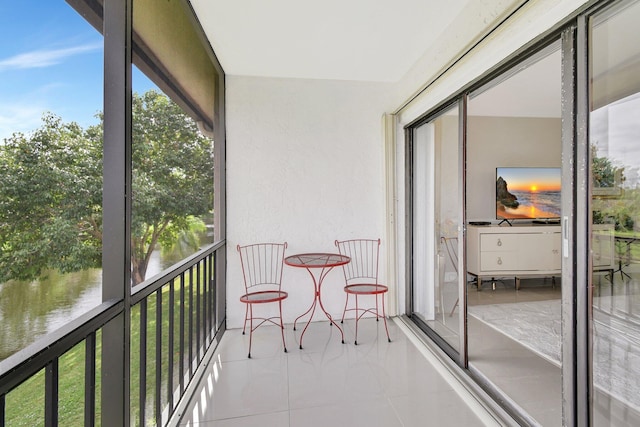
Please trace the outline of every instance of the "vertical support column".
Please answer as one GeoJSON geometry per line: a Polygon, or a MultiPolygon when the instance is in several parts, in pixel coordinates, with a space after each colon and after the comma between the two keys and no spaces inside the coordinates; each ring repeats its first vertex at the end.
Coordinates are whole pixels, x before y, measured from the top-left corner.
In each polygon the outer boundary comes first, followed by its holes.
{"type": "Polygon", "coordinates": [[[162,371],[163,373],[162,364],[163,344],[162,340],[163,330],[162,311],[163,313],[162,294],[162,288],[156,291],[156,320],[155,330],[156,334],[155,353],[155,414],[156,426],[163,426],[162,419],[162,371]]]}
{"type": "Polygon", "coordinates": [[[575,162],[574,148],[575,134],[575,122],[573,118],[575,110],[575,26],[564,31],[562,35],[562,89],[563,95],[561,99],[562,108],[561,115],[567,119],[562,121],[562,219],[561,223],[562,233],[562,290],[561,310],[562,332],[562,412],[563,424],[568,427],[576,425],[575,401],[576,397],[575,379],[576,375],[574,362],[576,353],[575,328],[575,308],[573,302],[575,298],[575,284],[574,251],[567,238],[575,230],[574,223],[573,206],[575,202],[574,178],[575,162]]]}
{"type": "Polygon", "coordinates": [[[581,58],[585,60],[586,52],[580,53],[581,46],[585,44],[579,42],[580,37],[575,26],[571,26],[562,32],[562,167],[562,276],[562,369],[562,389],[563,425],[568,426],[589,425],[583,406],[586,396],[584,389],[585,378],[582,378],[588,357],[586,349],[587,331],[579,323],[584,325],[586,301],[585,272],[580,266],[586,266],[587,258],[586,222],[584,212],[586,208],[586,183],[579,178],[584,176],[584,172],[579,170],[584,167],[584,161],[580,159],[580,145],[586,144],[586,119],[585,112],[588,105],[581,106],[585,101],[584,97],[587,92],[585,77],[584,65],[580,65],[581,58]]]}
{"type": "Polygon", "coordinates": [[[386,234],[385,238],[386,250],[386,277],[381,281],[389,286],[387,310],[389,316],[394,316],[398,314],[399,310],[399,302],[397,296],[399,293],[397,271],[397,240],[398,227],[396,219],[397,213],[396,205],[397,201],[396,138],[396,124],[397,116],[393,114],[384,114],[382,121],[383,127],[384,158],[385,162],[385,198],[386,234]]]}
{"type": "Polygon", "coordinates": [[[168,312],[168,366],[167,383],[168,381],[167,390],[167,399],[170,412],[175,408],[173,396],[174,396],[174,385],[173,381],[174,373],[174,362],[175,344],[174,340],[175,328],[175,311],[174,307],[175,301],[175,279],[172,279],[170,283],[169,295],[168,312]]]}
{"type": "MultiPolygon", "coordinates": [[[[226,237],[226,124],[225,95],[226,89],[225,74],[217,58],[212,52],[212,61],[217,72],[215,92],[214,119],[214,184],[214,241],[224,241],[226,237]]],[[[219,256],[227,250],[217,251],[213,259],[213,271],[216,279],[212,278],[212,289],[215,299],[213,307],[214,330],[217,331],[226,322],[226,256],[219,256]]]]}
{"type": "Polygon", "coordinates": [[[3,394],[1,395],[0,396],[0,427],[5,427],[5,395],[3,394]]]}
{"type": "Polygon", "coordinates": [[[147,397],[146,393],[147,389],[147,371],[148,331],[147,327],[148,323],[148,298],[144,298],[139,304],[140,309],[139,326],[140,341],[139,348],[139,382],[138,386],[139,392],[138,394],[139,418],[138,422],[140,426],[146,425],[146,403],[147,397]]]}
{"type": "Polygon", "coordinates": [[[58,423],[59,381],[59,359],[56,358],[46,366],[45,371],[45,427],[57,427],[58,423]]]}
{"type": "Polygon", "coordinates": [[[195,284],[196,288],[195,297],[196,308],[195,315],[195,324],[196,346],[196,358],[199,364],[199,362],[204,353],[201,350],[201,334],[202,330],[201,323],[201,311],[202,307],[201,302],[202,297],[201,280],[201,265],[199,262],[195,267],[196,275],[195,284]]]}
{"type": "MultiPolygon", "coordinates": [[[[404,172],[405,205],[404,208],[406,219],[405,227],[408,227],[405,236],[405,253],[404,260],[412,260],[413,256],[413,191],[414,191],[412,178],[413,172],[413,151],[414,129],[410,127],[404,129],[404,138],[405,142],[404,147],[404,172]]],[[[405,306],[404,314],[412,315],[414,310],[413,298],[414,294],[413,281],[413,266],[411,262],[407,261],[405,264],[405,306]]]]}
{"type": "Polygon", "coordinates": [[[187,341],[188,345],[188,378],[193,378],[194,370],[194,318],[194,273],[193,266],[191,266],[188,271],[189,273],[189,282],[188,305],[189,309],[187,314],[188,318],[188,326],[187,331],[188,337],[187,341]]]}
{"type": "Polygon", "coordinates": [[[185,335],[185,306],[186,302],[185,287],[185,278],[186,272],[180,273],[180,286],[179,297],[180,301],[179,316],[179,373],[180,395],[181,397],[185,390],[185,335]]]}
{"type": "Polygon", "coordinates": [[[85,384],[84,421],[84,427],[94,427],[96,424],[95,416],[96,404],[95,405],[96,393],[95,387],[96,381],[96,334],[92,333],[85,339],[85,384]]]}
{"type": "Polygon", "coordinates": [[[590,85],[588,67],[588,18],[583,15],[577,18],[577,30],[575,34],[575,133],[574,151],[575,155],[575,186],[573,234],[568,231],[565,235],[569,242],[574,242],[572,266],[575,266],[575,276],[571,288],[575,290],[575,338],[576,342],[574,360],[576,371],[576,391],[574,404],[576,416],[575,426],[591,425],[591,416],[590,403],[592,394],[591,375],[591,337],[590,333],[591,313],[591,278],[590,257],[591,241],[590,237],[591,227],[590,172],[589,117],[590,112],[589,103],[590,85]]]}
{"type": "Polygon", "coordinates": [[[130,308],[131,273],[130,269],[131,167],[131,32],[132,0],[105,0],[103,4],[104,30],[104,89],[103,230],[103,301],[116,299],[124,301],[124,311],[103,328],[102,336],[101,407],[102,425],[129,427],[130,420],[130,308]]]}
{"type": "MultiPolygon", "coordinates": [[[[464,94],[458,104],[458,112],[459,116],[458,127],[458,168],[459,172],[458,191],[458,198],[459,204],[458,217],[460,222],[458,226],[457,240],[458,244],[458,264],[457,268],[458,274],[459,321],[459,364],[466,369],[468,366],[468,333],[467,310],[467,277],[466,236],[466,156],[467,134],[467,124],[468,94],[464,94]]],[[[480,278],[478,278],[478,286],[480,286],[480,278]]]]}

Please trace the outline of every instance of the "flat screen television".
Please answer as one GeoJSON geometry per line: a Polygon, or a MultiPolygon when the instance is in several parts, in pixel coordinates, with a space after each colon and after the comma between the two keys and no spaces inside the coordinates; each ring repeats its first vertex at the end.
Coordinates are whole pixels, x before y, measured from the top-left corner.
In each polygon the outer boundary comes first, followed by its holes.
{"type": "Polygon", "coordinates": [[[549,167],[497,167],[496,172],[496,219],[509,220],[521,219],[540,220],[559,220],[561,213],[561,168],[549,167]]]}

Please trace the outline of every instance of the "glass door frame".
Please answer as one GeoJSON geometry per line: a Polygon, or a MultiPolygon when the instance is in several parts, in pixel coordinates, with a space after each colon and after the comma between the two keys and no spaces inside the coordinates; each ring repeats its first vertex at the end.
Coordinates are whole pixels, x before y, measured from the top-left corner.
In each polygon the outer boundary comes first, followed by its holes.
{"type": "Polygon", "coordinates": [[[563,191],[562,206],[562,271],[563,279],[562,296],[562,355],[563,423],[568,426],[589,425],[589,391],[590,365],[588,319],[590,308],[589,286],[580,286],[579,283],[589,283],[591,216],[589,212],[589,186],[588,99],[589,84],[587,74],[588,66],[587,57],[586,19],[583,15],[562,32],[562,77],[563,93],[568,95],[562,96],[562,155],[563,159],[562,180],[563,191]]]}
{"type": "Polygon", "coordinates": [[[586,17],[577,13],[547,34],[533,41],[475,81],[470,83],[455,95],[405,127],[405,176],[407,224],[406,239],[407,266],[406,315],[487,393],[515,419],[525,422],[532,421],[529,416],[502,399],[500,394],[486,377],[474,369],[469,369],[468,346],[466,274],[466,229],[466,177],[467,109],[470,94],[516,68],[554,43],[559,43],[561,50],[562,93],[561,100],[562,135],[561,140],[562,166],[562,322],[562,396],[563,424],[569,426],[582,425],[589,412],[589,387],[588,322],[587,318],[589,298],[587,287],[578,287],[575,283],[586,283],[590,254],[589,227],[590,215],[586,207],[588,174],[588,135],[586,127],[588,110],[587,49],[586,29],[586,17]],[[458,232],[460,318],[460,351],[458,352],[426,324],[413,316],[413,230],[412,223],[413,201],[413,132],[420,126],[432,121],[457,103],[459,110],[459,157],[460,171],[458,195],[461,222],[458,232]]]}
{"type": "MultiPolygon", "coordinates": [[[[562,135],[561,139],[562,171],[562,301],[561,306],[562,320],[562,400],[563,426],[592,425],[591,397],[593,392],[592,375],[591,299],[592,295],[591,260],[592,215],[590,211],[591,157],[589,141],[590,91],[589,57],[590,19],[606,8],[625,4],[627,0],[610,0],[590,3],[572,13],[543,35],[533,40],[480,77],[468,84],[424,115],[405,126],[405,178],[407,223],[406,230],[406,313],[418,326],[431,339],[486,392],[493,395],[491,386],[484,377],[468,370],[467,329],[467,300],[464,283],[466,275],[459,273],[460,305],[460,352],[456,351],[424,323],[413,317],[412,267],[413,253],[412,202],[413,192],[412,177],[413,159],[412,155],[413,131],[419,126],[434,120],[443,112],[458,103],[459,111],[459,153],[460,171],[458,197],[460,205],[461,226],[458,231],[459,245],[459,272],[466,272],[466,176],[467,106],[469,94],[535,54],[554,41],[560,41],[561,49],[562,94],[561,99],[562,135]]],[[[527,414],[516,413],[503,406],[516,419],[528,419],[527,414]]]]}
{"type": "MultiPolygon", "coordinates": [[[[459,327],[458,334],[460,352],[457,350],[414,314],[413,267],[412,261],[405,265],[405,272],[409,285],[405,295],[406,313],[419,328],[432,340],[452,359],[460,366],[466,368],[467,364],[466,337],[466,273],[466,258],[464,248],[466,213],[465,196],[465,173],[458,180],[457,198],[460,203],[457,212],[460,223],[457,228],[458,252],[458,289],[459,307],[458,314],[459,327]]],[[[460,171],[464,171],[465,160],[466,124],[466,95],[462,94],[452,98],[440,104],[438,108],[414,122],[405,127],[405,182],[406,194],[410,195],[406,200],[406,211],[408,215],[406,246],[407,259],[413,260],[414,237],[413,232],[413,197],[414,185],[413,178],[414,152],[413,147],[415,142],[414,133],[419,127],[435,120],[444,113],[457,107],[458,111],[458,166],[460,171]]]]}
{"type": "MultiPolygon", "coordinates": [[[[597,3],[576,18],[574,25],[566,30],[567,52],[571,47],[573,69],[569,69],[569,61],[567,61],[567,78],[563,77],[563,84],[573,92],[573,104],[567,107],[567,112],[571,111],[571,120],[567,120],[567,133],[572,132],[573,142],[563,140],[563,155],[572,155],[572,177],[575,186],[572,193],[574,196],[569,223],[573,229],[569,229],[570,257],[568,264],[574,267],[572,287],[575,306],[572,313],[575,329],[572,338],[564,334],[563,345],[568,347],[574,354],[566,354],[563,350],[563,363],[572,364],[563,369],[563,413],[565,426],[593,425],[594,419],[593,397],[595,393],[593,368],[594,364],[593,350],[594,346],[593,325],[594,320],[593,305],[594,290],[592,248],[593,221],[592,206],[592,158],[590,130],[591,126],[591,66],[592,19],[601,13],[617,9],[622,10],[629,5],[635,3],[635,0],[611,0],[597,3]]],[[[563,306],[563,316],[570,310],[563,306]]]]}

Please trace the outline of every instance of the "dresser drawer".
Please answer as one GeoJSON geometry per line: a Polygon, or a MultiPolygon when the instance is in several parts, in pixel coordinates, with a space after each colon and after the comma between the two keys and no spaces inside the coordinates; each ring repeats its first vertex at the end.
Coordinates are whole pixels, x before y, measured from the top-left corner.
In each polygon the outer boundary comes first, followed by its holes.
{"type": "Polygon", "coordinates": [[[517,276],[530,275],[556,275],[561,273],[561,227],[557,225],[522,225],[509,227],[489,226],[476,226],[470,225],[467,231],[467,271],[471,274],[481,277],[517,276]]]}
{"type": "Polygon", "coordinates": [[[517,252],[503,251],[495,251],[491,252],[483,252],[481,255],[481,271],[485,272],[494,271],[511,271],[519,269],[517,252]]]}
{"type": "Polygon", "coordinates": [[[506,252],[511,251],[517,251],[519,246],[517,235],[509,234],[482,234],[480,240],[480,251],[483,252],[504,251],[506,252]]]}

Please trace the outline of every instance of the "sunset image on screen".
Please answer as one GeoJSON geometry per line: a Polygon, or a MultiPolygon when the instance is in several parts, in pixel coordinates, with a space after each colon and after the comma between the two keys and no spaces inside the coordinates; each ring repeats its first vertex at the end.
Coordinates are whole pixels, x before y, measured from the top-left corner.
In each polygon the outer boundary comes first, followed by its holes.
{"type": "Polygon", "coordinates": [[[530,219],[547,218],[559,218],[561,209],[560,201],[561,179],[561,168],[527,167],[503,167],[496,169],[496,217],[509,219],[516,218],[530,219]]]}
{"type": "Polygon", "coordinates": [[[509,190],[518,191],[528,191],[532,192],[545,191],[560,191],[560,171],[556,168],[504,168],[506,170],[501,175],[508,184],[509,190]]]}

